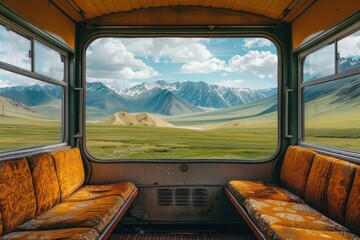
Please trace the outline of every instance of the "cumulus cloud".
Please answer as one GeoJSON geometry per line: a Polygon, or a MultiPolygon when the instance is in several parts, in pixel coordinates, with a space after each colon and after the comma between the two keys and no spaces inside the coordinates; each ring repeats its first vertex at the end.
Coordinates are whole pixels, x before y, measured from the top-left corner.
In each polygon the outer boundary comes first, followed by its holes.
{"type": "Polygon", "coordinates": [[[242,85],[244,81],[239,79],[240,80],[223,80],[217,83],[217,85],[228,87],[237,88],[241,88],[242,85]]]}
{"type": "Polygon", "coordinates": [[[231,58],[226,66],[225,71],[232,73],[239,73],[256,75],[258,78],[262,79],[266,77],[268,78],[272,78],[276,77],[277,73],[277,55],[273,54],[269,51],[263,51],[253,50],[243,55],[236,55],[231,58]]]}
{"type": "Polygon", "coordinates": [[[340,57],[348,58],[349,57],[359,57],[360,53],[360,31],[356,32],[339,41],[338,42],[338,50],[340,54],[340,57]]]}
{"type": "Polygon", "coordinates": [[[263,38],[248,38],[244,39],[244,47],[249,49],[257,47],[261,47],[270,46],[273,44],[270,40],[263,38]]]}
{"type": "Polygon", "coordinates": [[[146,79],[154,77],[159,75],[159,73],[140,59],[136,59],[133,53],[128,51],[120,39],[110,38],[103,38],[93,42],[87,51],[87,76],[91,78],[95,78],[124,79],[146,79]]]}
{"type": "Polygon", "coordinates": [[[212,57],[211,53],[204,44],[210,40],[203,38],[142,38],[134,39],[128,38],[130,39],[123,39],[123,43],[130,52],[144,56],[158,57],[158,59],[165,58],[171,60],[172,62],[185,63],[191,61],[203,61],[212,57]]]}
{"type": "Polygon", "coordinates": [[[225,67],[225,62],[217,58],[213,57],[204,61],[198,62],[190,62],[185,64],[181,66],[180,71],[181,73],[190,74],[196,73],[199,74],[205,74],[220,71],[224,69],[225,67]]]}

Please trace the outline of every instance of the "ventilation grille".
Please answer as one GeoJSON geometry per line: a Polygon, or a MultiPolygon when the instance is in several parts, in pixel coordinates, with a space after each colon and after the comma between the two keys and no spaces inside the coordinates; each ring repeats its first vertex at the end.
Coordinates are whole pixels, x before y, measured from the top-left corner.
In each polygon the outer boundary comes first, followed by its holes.
{"type": "Polygon", "coordinates": [[[208,206],[209,203],[208,198],[208,194],[207,189],[197,188],[192,189],[190,188],[161,188],[163,189],[158,189],[157,194],[158,192],[158,205],[161,206],[208,206]]]}

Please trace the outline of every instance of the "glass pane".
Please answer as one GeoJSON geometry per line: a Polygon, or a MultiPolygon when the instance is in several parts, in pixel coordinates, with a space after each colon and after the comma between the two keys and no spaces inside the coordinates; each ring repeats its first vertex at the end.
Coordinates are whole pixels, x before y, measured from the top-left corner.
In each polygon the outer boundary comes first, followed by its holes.
{"type": "Polygon", "coordinates": [[[86,50],[86,147],[90,154],[99,159],[251,159],[256,160],[269,158],[275,152],[278,142],[277,118],[278,114],[277,79],[277,49],[271,41],[261,38],[182,38],[161,37],[157,38],[103,38],[95,40],[86,50]]]}
{"type": "Polygon", "coordinates": [[[61,87],[52,85],[16,74],[5,71],[0,69],[0,151],[4,151],[61,143],[62,139],[62,113],[63,91],[61,87]]]}
{"type": "Polygon", "coordinates": [[[360,75],[350,77],[305,88],[304,93],[305,108],[304,109],[304,131],[305,135],[304,138],[305,142],[312,144],[360,152],[360,113],[359,109],[360,103],[360,75]]]}
{"type": "Polygon", "coordinates": [[[339,70],[337,71],[341,72],[355,68],[356,68],[360,67],[360,31],[358,31],[338,41],[339,65],[338,63],[339,70]]]}
{"type": "Polygon", "coordinates": [[[4,26],[0,25],[0,61],[19,67],[23,68],[27,70],[31,70],[31,60],[29,57],[29,52],[31,48],[31,41],[28,39],[10,30],[7,30],[4,26]]]}
{"type": "Polygon", "coordinates": [[[330,44],[312,53],[307,56],[306,57],[304,61],[303,72],[303,81],[307,81],[316,79],[328,76],[334,74],[335,74],[335,46],[334,44],[330,44]]]}
{"type": "Polygon", "coordinates": [[[35,42],[35,72],[39,73],[57,80],[64,80],[64,64],[63,57],[61,54],[54,50],[36,41],[35,42]]]}

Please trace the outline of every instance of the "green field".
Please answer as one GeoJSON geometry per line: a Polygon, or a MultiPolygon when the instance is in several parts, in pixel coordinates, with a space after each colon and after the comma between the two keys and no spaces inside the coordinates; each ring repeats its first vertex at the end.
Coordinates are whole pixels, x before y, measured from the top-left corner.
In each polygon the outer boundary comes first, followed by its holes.
{"type": "Polygon", "coordinates": [[[173,128],[126,126],[87,124],[87,136],[86,145],[90,154],[99,159],[263,159],[271,156],[275,151],[277,144],[277,130],[273,128],[231,128],[212,130],[196,130],[173,128]]]}
{"type": "Polygon", "coordinates": [[[0,151],[19,149],[52,144],[56,144],[61,142],[61,123],[58,121],[44,120],[28,118],[29,119],[23,119],[11,117],[0,117],[0,151]]]}

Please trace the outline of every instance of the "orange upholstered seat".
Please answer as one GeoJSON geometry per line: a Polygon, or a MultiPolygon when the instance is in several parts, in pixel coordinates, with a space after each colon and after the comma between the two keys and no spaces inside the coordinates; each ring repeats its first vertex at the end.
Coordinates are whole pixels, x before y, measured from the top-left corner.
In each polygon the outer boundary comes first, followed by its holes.
{"type": "Polygon", "coordinates": [[[2,223],[2,233],[5,234],[12,231],[14,229],[19,225],[35,217],[36,209],[36,202],[31,173],[26,158],[6,161],[0,162],[0,191],[1,195],[0,200],[0,208],[2,223]]]}
{"type": "Polygon", "coordinates": [[[137,190],[134,184],[128,182],[105,185],[95,185],[83,186],[85,177],[84,167],[79,149],[73,148],[59,151],[52,154],[44,153],[31,156],[21,159],[4,161],[0,162],[0,239],[81,239],[92,240],[106,235],[118,222],[136,195],[137,190]]]}
{"type": "Polygon", "coordinates": [[[18,227],[16,230],[46,230],[51,229],[74,228],[91,228],[95,229],[100,233],[101,233],[118,211],[124,202],[122,198],[118,196],[111,196],[93,200],[77,202],[66,202],[57,205],[45,213],[33,219],[18,227]]]}
{"type": "Polygon", "coordinates": [[[229,189],[240,203],[244,204],[245,200],[251,198],[263,198],[277,200],[292,202],[296,202],[300,203],[303,202],[302,199],[283,188],[270,184],[257,181],[245,181],[236,180],[229,182],[228,187],[229,189]]]}
{"type": "Polygon", "coordinates": [[[292,146],[288,148],[288,149],[285,155],[281,170],[280,177],[281,182],[284,187],[297,195],[297,196],[304,197],[305,190],[308,177],[312,164],[314,158],[317,153],[308,149],[297,146],[292,146]]]}
{"type": "Polygon", "coordinates": [[[280,225],[273,225],[272,228],[272,239],[280,239],[303,240],[309,240],[313,239],[320,240],[329,240],[333,239],[340,240],[353,240],[358,239],[358,237],[348,232],[338,231],[323,231],[307,229],[299,228],[293,228],[280,225]]]}
{"type": "Polygon", "coordinates": [[[60,191],[54,164],[53,159],[49,154],[44,153],[29,157],[28,161],[32,175],[35,192],[37,208],[36,215],[39,215],[43,213],[60,203],[60,191]]]}
{"type": "Polygon", "coordinates": [[[248,199],[245,203],[246,209],[252,218],[265,233],[271,236],[272,225],[280,225],[290,227],[326,231],[348,231],[345,227],[331,220],[307,205],[302,203],[296,203],[280,201],[268,199],[248,199]]]}
{"type": "Polygon", "coordinates": [[[332,157],[323,155],[299,146],[289,147],[285,155],[280,175],[281,184],[284,188],[276,185],[255,181],[244,181],[238,180],[229,182],[227,188],[227,194],[249,224],[258,226],[252,228],[257,235],[270,239],[360,239],[349,231],[360,235],[360,166],[332,157]]]}
{"type": "Polygon", "coordinates": [[[60,239],[82,239],[86,240],[93,239],[97,239],[99,236],[98,232],[94,229],[90,228],[72,228],[68,229],[55,230],[35,231],[29,231],[13,232],[2,237],[1,239],[4,240],[12,240],[35,239],[39,240],[60,239]]]}
{"type": "Polygon", "coordinates": [[[61,200],[65,199],[75,191],[83,185],[85,177],[83,164],[80,153],[79,149],[75,148],[71,148],[73,149],[58,151],[52,154],[54,161],[61,194],[61,200]]]}
{"type": "Polygon", "coordinates": [[[359,235],[360,235],[360,168],[358,165],[356,171],[351,190],[349,196],[348,200],[347,205],[345,220],[345,225],[355,233],[359,235]]]}
{"type": "Polygon", "coordinates": [[[128,182],[125,182],[121,183],[112,184],[100,185],[87,185],[79,189],[65,200],[66,202],[73,201],[82,201],[96,199],[109,196],[120,196],[122,197],[124,201],[126,201],[134,190],[135,190],[135,185],[132,183],[128,182]]]}

